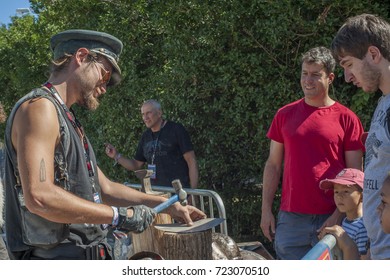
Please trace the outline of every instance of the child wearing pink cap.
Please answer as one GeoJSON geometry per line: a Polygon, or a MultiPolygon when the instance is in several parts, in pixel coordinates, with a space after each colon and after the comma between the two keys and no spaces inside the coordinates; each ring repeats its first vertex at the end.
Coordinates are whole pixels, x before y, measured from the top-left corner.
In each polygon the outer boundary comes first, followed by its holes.
{"type": "Polygon", "coordinates": [[[333,179],[325,179],[320,182],[320,188],[324,190],[334,189],[334,200],[337,207],[341,213],[345,213],[346,217],[343,219],[341,227],[337,225],[331,227],[327,227],[322,230],[319,237],[320,238],[329,233],[334,235],[337,240],[337,244],[343,253],[345,259],[365,259],[369,258],[369,240],[367,236],[367,232],[363,222],[362,196],[363,192],[364,173],[357,169],[349,168],[345,168],[333,179]]]}

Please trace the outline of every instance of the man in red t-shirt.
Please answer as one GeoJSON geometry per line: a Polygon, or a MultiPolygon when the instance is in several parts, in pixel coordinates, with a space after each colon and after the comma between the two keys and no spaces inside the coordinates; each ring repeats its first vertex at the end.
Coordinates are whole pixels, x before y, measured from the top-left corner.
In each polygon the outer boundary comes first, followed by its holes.
{"type": "Polygon", "coordinates": [[[328,178],[334,178],[342,168],[351,168],[362,169],[362,157],[364,147],[360,139],[363,129],[361,122],[353,112],[344,106],[330,98],[328,94],[330,86],[335,77],[334,73],[335,61],[329,49],[322,47],[316,47],[305,53],[302,57],[301,86],[305,97],[278,109],[267,135],[271,140],[269,156],[264,168],[263,181],[261,228],[265,237],[271,241],[275,238],[275,248],[278,259],[300,259],[318,242],[317,231],[324,226],[330,226],[341,222],[342,216],[336,209],[331,191],[326,192],[318,187],[321,180],[328,178]],[[281,202],[276,225],[272,210],[272,206],[283,169],[283,175],[281,202]]]}

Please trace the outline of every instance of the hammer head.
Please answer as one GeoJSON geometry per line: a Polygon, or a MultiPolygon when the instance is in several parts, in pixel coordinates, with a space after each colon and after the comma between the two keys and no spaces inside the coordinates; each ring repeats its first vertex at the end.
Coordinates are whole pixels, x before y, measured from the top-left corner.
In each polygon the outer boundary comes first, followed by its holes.
{"type": "Polygon", "coordinates": [[[141,170],[135,170],[134,172],[137,178],[140,179],[141,183],[141,191],[148,194],[157,195],[161,195],[164,193],[153,191],[151,185],[150,177],[153,173],[153,170],[143,169],[139,169],[141,170]]]}
{"type": "Polygon", "coordinates": [[[178,179],[176,179],[172,181],[173,188],[175,189],[175,193],[178,195],[179,201],[181,205],[186,206],[187,204],[187,194],[185,190],[183,188],[180,180],[178,179]]]}
{"type": "Polygon", "coordinates": [[[134,172],[137,178],[141,180],[143,180],[145,178],[151,178],[149,177],[153,174],[153,170],[143,169],[139,169],[141,170],[135,170],[134,172]]]}

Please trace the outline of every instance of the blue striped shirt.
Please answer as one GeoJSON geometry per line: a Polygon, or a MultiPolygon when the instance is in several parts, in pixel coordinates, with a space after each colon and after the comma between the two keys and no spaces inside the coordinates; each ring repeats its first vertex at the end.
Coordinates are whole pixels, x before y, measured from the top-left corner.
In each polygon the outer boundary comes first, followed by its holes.
{"type": "Polygon", "coordinates": [[[342,223],[342,227],[349,236],[356,244],[360,255],[366,255],[369,247],[369,240],[367,235],[367,231],[363,223],[363,217],[360,217],[356,219],[351,221],[346,218],[345,217],[342,223]]]}

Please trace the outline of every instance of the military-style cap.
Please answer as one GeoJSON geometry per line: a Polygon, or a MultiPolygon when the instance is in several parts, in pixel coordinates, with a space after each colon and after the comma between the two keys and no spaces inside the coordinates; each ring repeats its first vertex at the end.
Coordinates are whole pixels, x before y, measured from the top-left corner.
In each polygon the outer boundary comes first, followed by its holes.
{"type": "Polygon", "coordinates": [[[66,53],[69,54],[73,54],[80,48],[86,48],[91,51],[106,57],[113,66],[113,72],[108,86],[113,86],[119,83],[121,79],[121,71],[118,65],[118,62],[123,46],[122,42],[117,38],[107,33],[89,30],[73,29],[53,35],[50,41],[50,47],[53,52],[55,60],[61,57],[66,53]]]}

